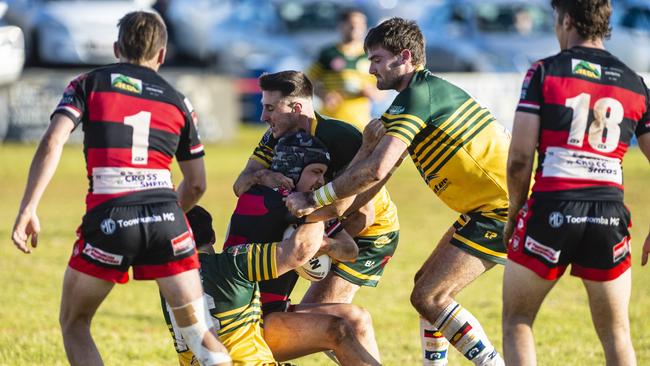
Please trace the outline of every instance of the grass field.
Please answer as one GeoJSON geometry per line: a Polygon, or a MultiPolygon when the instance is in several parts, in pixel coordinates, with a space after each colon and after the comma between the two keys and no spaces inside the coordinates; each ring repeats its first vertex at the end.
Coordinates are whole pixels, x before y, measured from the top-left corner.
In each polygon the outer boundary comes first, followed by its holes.
{"type": "MultiPolygon", "coordinates": [[[[0,236],[4,243],[0,248],[0,365],[53,365],[66,364],[58,323],[58,311],[62,278],[74,239],[74,231],[79,224],[84,211],[83,200],[87,184],[81,146],[66,146],[59,169],[45,194],[38,211],[42,227],[39,247],[30,255],[21,254],[11,245],[10,234],[35,145],[0,145],[0,236]]],[[[418,332],[418,317],[409,304],[412,277],[439,238],[456,217],[421,181],[411,163],[405,163],[389,184],[391,194],[398,207],[402,229],[399,249],[387,268],[378,289],[361,289],[354,302],[371,311],[384,365],[421,365],[418,332]]],[[[175,365],[175,353],[160,311],[156,286],[151,282],[133,281],[124,286],[117,286],[99,311],[93,323],[94,336],[107,365],[175,365]]],[[[585,293],[578,279],[566,276],[548,296],[535,327],[540,365],[604,365],[604,357],[591,324],[585,293]]],[[[625,163],[626,201],[633,214],[634,283],[630,310],[633,336],[640,365],[650,365],[650,287],[650,268],[640,268],[640,246],[647,232],[650,219],[650,197],[646,190],[650,175],[647,161],[637,149],[631,149],[625,163]]],[[[246,127],[234,142],[207,147],[208,190],[201,203],[213,213],[220,240],[236,200],[230,187],[263,130],[246,127]]],[[[457,299],[478,318],[496,346],[501,351],[501,281],[503,268],[496,268],[468,287],[457,299]]],[[[299,365],[332,365],[324,356],[317,355],[296,361],[299,365]]],[[[450,353],[451,364],[469,364],[453,349],[450,353]]],[[[306,284],[302,283],[292,298],[299,300],[306,284]]]]}

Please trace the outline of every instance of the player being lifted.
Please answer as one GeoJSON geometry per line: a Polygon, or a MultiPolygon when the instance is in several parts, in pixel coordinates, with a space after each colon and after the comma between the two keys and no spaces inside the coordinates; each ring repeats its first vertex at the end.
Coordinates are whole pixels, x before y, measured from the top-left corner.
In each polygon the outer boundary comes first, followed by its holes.
{"type": "Polygon", "coordinates": [[[86,197],[87,211],[80,226],[64,278],[60,317],[64,343],[69,362],[73,365],[99,365],[103,364],[90,332],[91,321],[97,309],[116,283],[125,283],[129,280],[128,271],[132,265],[135,279],[155,279],[177,319],[180,330],[202,365],[231,364],[226,350],[209,330],[211,326],[197,269],[199,264],[192,236],[184,217],[184,212],[196,204],[206,188],[202,146],[196,130],[196,117],[189,101],[158,75],[157,71],[165,59],[167,35],[164,23],[158,15],[145,12],[131,12],[119,21],[119,35],[114,47],[119,63],[96,69],[73,80],[66,89],[33,159],[25,192],[11,238],[20,250],[29,253],[26,242],[31,235],[31,246],[36,247],[40,224],[35,212],[39,201],[58,164],[63,146],[76,126],[82,123],[84,134],[84,152],[90,188],[86,197]],[[175,155],[184,177],[176,192],[173,188],[169,165],[175,155]]]}
{"type": "MultiPolygon", "coordinates": [[[[593,323],[604,349],[607,365],[635,365],[636,361],[630,333],[628,310],[631,289],[630,250],[630,213],[623,203],[623,183],[622,160],[632,137],[636,135],[642,151],[650,160],[650,106],[648,90],[642,79],[604,48],[603,39],[610,34],[609,22],[611,6],[608,0],[552,0],[556,16],[556,35],[562,51],[558,54],[534,63],[525,77],[513,127],[513,138],[508,159],[508,185],[511,201],[504,239],[510,239],[503,291],[503,330],[504,352],[508,365],[536,365],[536,359],[532,324],[545,297],[571,263],[571,274],[581,278],[587,291],[593,323]],[[527,200],[536,147],[539,156],[532,196],[527,200]]],[[[650,234],[643,248],[643,264],[647,261],[650,244],[650,234]]]]}
{"type": "MultiPolygon", "coordinates": [[[[292,189],[294,184],[289,178],[268,169],[273,157],[273,149],[279,138],[287,134],[302,130],[314,136],[326,146],[331,156],[331,162],[327,178],[332,178],[341,172],[352,160],[362,144],[362,135],[355,127],[345,122],[323,117],[315,112],[312,104],[313,88],[311,82],[301,71],[283,71],[278,73],[262,75],[259,80],[262,91],[263,110],[261,120],[269,124],[269,129],[255,149],[246,166],[234,184],[234,190],[238,196],[255,184],[292,189]]],[[[360,286],[376,287],[386,265],[395,251],[399,240],[399,225],[397,217],[397,210],[386,189],[365,192],[352,204],[354,198],[342,203],[337,207],[331,206],[310,216],[309,220],[323,220],[340,217],[347,217],[360,208],[366,215],[368,223],[361,226],[355,238],[359,248],[359,254],[356,261],[352,263],[339,262],[333,265],[332,270],[324,280],[313,283],[302,301],[309,303],[350,303],[360,286]]],[[[265,284],[261,283],[261,289],[263,294],[265,284]]]]}
{"type": "Polygon", "coordinates": [[[384,183],[407,150],[425,182],[443,202],[462,215],[445,234],[433,252],[416,275],[411,301],[421,316],[421,335],[425,364],[434,365],[446,364],[447,340],[468,359],[477,365],[499,365],[504,363],[475,317],[454,300],[455,295],[480,275],[498,263],[505,263],[506,254],[501,235],[506,218],[508,201],[506,192],[505,165],[509,136],[488,110],[482,107],[466,92],[450,83],[433,75],[425,67],[424,37],[415,22],[393,17],[371,29],[365,39],[365,48],[371,63],[369,72],[377,78],[377,88],[384,90],[393,89],[399,92],[389,109],[381,116],[381,121],[375,120],[365,129],[385,127],[386,132],[369,156],[355,157],[356,162],[332,182],[311,194],[295,193],[288,197],[287,205],[294,214],[302,216],[320,207],[384,183]]]}
{"type": "MultiPolygon", "coordinates": [[[[375,365],[380,362],[369,313],[358,307],[348,304],[309,304],[289,305],[288,297],[295,283],[296,274],[292,269],[303,264],[319,251],[341,260],[351,260],[357,255],[356,245],[350,236],[337,230],[338,222],[327,230],[328,238],[323,239],[323,224],[306,224],[298,227],[294,235],[283,241],[283,233],[289,224],[296,221],[288,212],[282,200],[284,196],[280,190],[256,185],[240,196],[230,222],[227,241],[223,253],[215,254],[209,241],[214,241],[214,233],[211,228],[209,214],[198,208],[187,214],[199,242],[206,245],[199,247],[202,277],[211,312],[216,322],[220,324],[219,335],[230,352],[235,364],[258,365],[275,364],[275,360],[284,361],[331,348],[342,364],[375,365]],[[260,312],[259,280],[268,284],[263,298],[260,312]]],[[[278,143],[271,169],[293,179],[297,191],[309,191],[322,186],[329,159],[326,149],[313,137],[303,132],[283,137],[278,143]]],[[[182,366],[191,364],[192,356],[176,333],[176,346],[182,366]]],[[[172,330],[170,317],[166,316],[172,330]]]]}

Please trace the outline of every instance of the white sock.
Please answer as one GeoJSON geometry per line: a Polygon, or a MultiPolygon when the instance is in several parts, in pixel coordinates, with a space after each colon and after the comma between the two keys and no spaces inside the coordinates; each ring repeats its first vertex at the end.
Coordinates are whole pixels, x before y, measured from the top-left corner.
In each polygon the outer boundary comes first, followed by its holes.
{"type": "Polygon", "coordinates": [[[440,331],[451,344],[469,360],[478,366],[483,366],[504,365],[504,361],[494,348],[477,319],[472,314],[457,303],[454,300],[443,312],[434,323],[434,327],[440,331]]]}
{"type": "Polygon", "coordinates": [[[420,318],[420,335],[423,354],[423,366],[444,366],[448,364],[447,355],[449,344],[447,340],[430,322],[423,318],[420,318]]]}

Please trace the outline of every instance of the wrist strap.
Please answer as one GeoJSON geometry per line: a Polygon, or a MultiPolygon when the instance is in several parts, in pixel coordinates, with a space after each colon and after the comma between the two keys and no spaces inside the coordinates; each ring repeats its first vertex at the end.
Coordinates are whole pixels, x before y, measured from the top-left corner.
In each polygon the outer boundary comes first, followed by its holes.
{"type": "Polygon", "coordinates": [[[313,192],[313,196],[314,200],[318,207],[322,207],[330,204],[338,199],[338,198],[334,190],[333,183],[331,182],[326,185],[320,188],[313,192]]]}

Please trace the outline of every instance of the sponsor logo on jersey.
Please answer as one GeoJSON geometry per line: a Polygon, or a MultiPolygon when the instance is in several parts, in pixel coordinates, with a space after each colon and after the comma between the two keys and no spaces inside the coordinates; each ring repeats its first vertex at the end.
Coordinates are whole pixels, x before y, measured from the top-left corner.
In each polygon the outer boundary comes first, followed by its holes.
{"type": "Polygon", "coordinates": [[[386,245],[391,243],[391,240],[389,236],[383,235],[375,240],[373,243],[374,246],[378,248],[380,248],[386,245]]]}
{"type": "MultiPolygon", "coordinates": [[[[445,191],[448,187],[450,184],[449,180],[446,178],[442,178],[444,179],[440,182],[434,185],[433,189],[434,193],[438,195],[445,191]]],[[[428,176],[427,179],[429,178],[428,176]]]]}
{"type": "Polygon", "coordinates": [[[426,350],[425,353],[425,358],[426,360],[430,360],[432,361],[445,359],[447,356],[447,350],[435,351],[430,351],[426,350]]]}
{"type": "Polygon", "coordinates": [[[572,59],[572,70],[573,74],[575,74],[583,76],[594,79],[601,79],[601,67],[599,64],[595,64],[584,60],[578,59],[572,59]]]}
{"type": "Polygon", "coordinates": [[[464,355],[468,360],[473,360],[485,347],[482,341],[478,341],[474,346],[467,351],[464,355]]]}
{"type": "Polygon", "coordinates": [[[620,158],[612,158],[584,151],[579,152],[560,147],[549,147],[546,151],[542,172],[542,177],[549,177],[579,179],[614,183],[620,185],[622,184],[622,170],[620,158]]]}
{"type": "Polygon", "coordinates": [[[550,214],[548,219],[549,225],[553,228],[558,228],[562,226],[564,222],[564,215],[559,212],[555,211],[550,214]]]}
{"type": "Polygon", "coordinates": [[[89,257],[99,262],[111,265],[120,265],[123,260],[123,256],[105,251],[100,249],[93,246],[90,243],[86,243],[84,247],[82,252],[89,257]]]}
{"type": "Polygon", "coordinates": [[[111,84],[113,88],[124,90],[132,93],[141,94],[142,92],[142,81],[122,74],[112,73],[111,76],[111,84]]]}
{"type": "Polygon", "coordinates": [[[174,257],[192,251],[195,245],[190,231],[187,231],[182,234],[172,239],[171,238],[171,243],[174,257]]]}
{"type": "Polygon", "coordinates": [[[519,249],[520,245],[520,237],[516,234],[514,234],[511,243],[512,249],[513,251],[517,251],[519,249]]]}
{"type": "Polygon", "coordinates": [[[98,194],[113,194],[127,192],[138,191],[156,188],[166,188],[173,189],[173,185],[171,181],[171,174],[169,170],[163,169],[144,169],[130,168],[108,167],[96,167],[92,169],[93,185],[93,193],[98,194]]]}
{"type": "Polygon", "coordinates": [[[560,250],[556,250],[552,248],[542,244],[529,236],[527,236],[524,245],[526,249],[532,253],[536,254],[547,260],[549,262],[554,263],[558,263],[561,252],[560,250]]]}
{"type": "Polygon", "coordinates": [[[105,218],[100,224],[100,228],[102,232],[106,235],[110,235],[114,233],[116,229],[116,224],[114,220],[110,218],[105,218]]]}
{"type": "Polygon", "coordinates": [[[615,263],[619,261],[625,257],[629,251],[629,239],[628,237],[624,237],[621,242],[617,243],[613,248],[613,263],[615,263]]]}
{"type": "Polygon", "coordinates": [[[405,107],[404,106],[392,105],[388,110],[388,114],[395,115],[397,115],[402,113],[405,111],[405,107]]]}

